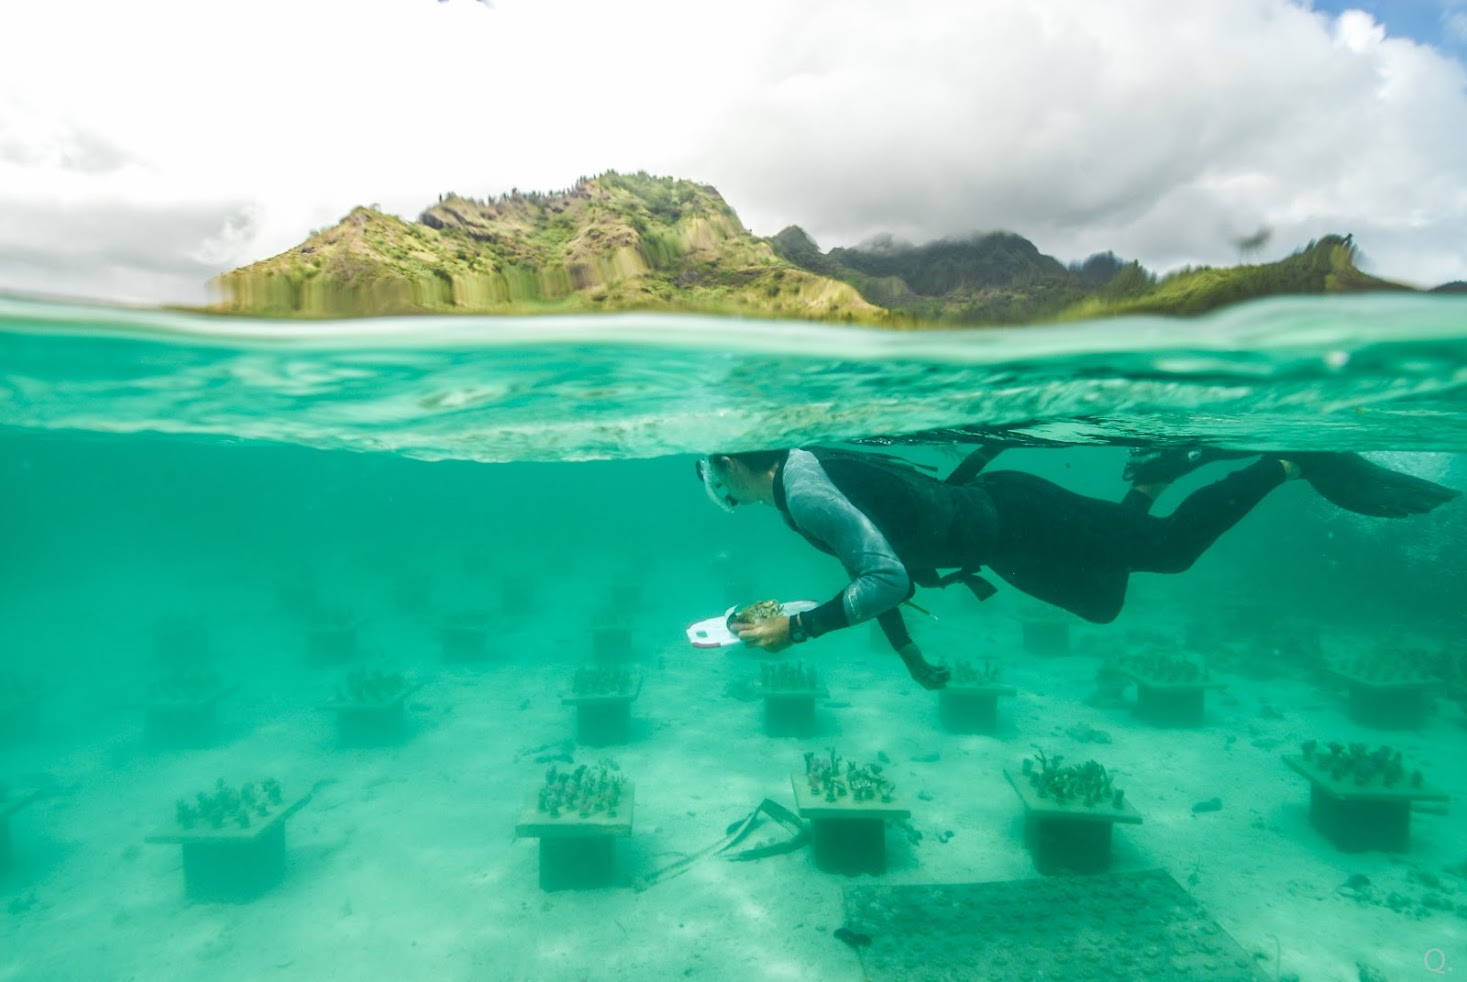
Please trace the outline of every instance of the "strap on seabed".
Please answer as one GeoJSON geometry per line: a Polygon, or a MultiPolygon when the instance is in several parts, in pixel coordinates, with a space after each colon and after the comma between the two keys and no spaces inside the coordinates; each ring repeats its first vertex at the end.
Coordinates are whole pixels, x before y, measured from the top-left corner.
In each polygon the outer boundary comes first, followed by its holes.
{"type": "Polygon", "coordinates": [[[633,887],[639,891],[664,880],[680,875],[701,859],[726,852],[737,845],[762,824],[761,812],[790,833],[789,837],[780,842],[743,849],[724,856],[730,861],[740,862],[757,860],[794,851],[804,846],[809,840],[809,829],[805,822],[784,806],[770,799],[764,799],[748,816],[731,824],[723,838],[697,853],[686,856],[670,865],[645,876],[634,879],[633,887]]]}

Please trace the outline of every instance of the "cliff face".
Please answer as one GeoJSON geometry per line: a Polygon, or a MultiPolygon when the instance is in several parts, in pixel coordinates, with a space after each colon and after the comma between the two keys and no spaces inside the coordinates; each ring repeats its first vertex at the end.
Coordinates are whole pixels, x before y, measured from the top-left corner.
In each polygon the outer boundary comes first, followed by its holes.
{"type": "Polygon", "coordinates": [[[1327,236],[1279,263],[1189,270],[1160,278],[1107,252],[1067,267],[1012,232],[910,246],[888,241],[824,252],[794,225],[768,240],[753,236],[713,188],[678,179],[608,173],[553,194],[515,193],[488,202],[447,194],[412,223],[363,207],[285,253],[219,276],[216,311],[267,316],[327,317],[422,313],[524,313],[660,310],[911,326],[1035,323],[1134,313],[1192,315],[1244,300],[1274,295],[1406,289],[1361,273],[1351,237],[1327,236]]]}
{"type": "Polygon", "coordinates": [[[412,224],[368,208],[357,208],[335,227],[321,231],[293,250],[218,277],[219,311],[274,316],[344,316],[439,312],[485,313],[657,309],[866,321],[880,320],[883,312],[863,299],[854,287],[802,269],[780,258],[767,242],[750,234],[714,189],[689,182],[608,173],[556,194],[519,194],[485,202],[447,194],[412,224]]]}

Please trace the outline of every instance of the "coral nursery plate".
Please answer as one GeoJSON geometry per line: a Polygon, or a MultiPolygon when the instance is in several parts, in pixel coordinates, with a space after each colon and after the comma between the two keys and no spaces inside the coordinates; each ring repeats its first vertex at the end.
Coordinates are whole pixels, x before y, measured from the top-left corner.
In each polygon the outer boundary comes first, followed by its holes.
{"type": "MultiPolygon", "coordinates": [[[[731,606],[721,615],[696,622],[686,629],[687,636],[692,645],[699,648],[721,648],[743,643],[728,629],[727,620],[736,608],[731,606]]],[[[812,601],[802,600],[782,603],[780,607],[781,614],[788,616],[814,609],[819,603],[812,601]]]]}

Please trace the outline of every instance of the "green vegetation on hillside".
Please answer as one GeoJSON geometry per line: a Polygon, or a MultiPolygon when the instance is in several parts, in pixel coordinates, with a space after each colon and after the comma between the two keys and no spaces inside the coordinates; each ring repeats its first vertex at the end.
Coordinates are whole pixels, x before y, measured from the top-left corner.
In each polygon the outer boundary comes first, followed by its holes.
{"type": "Polygon", "coordinates": [[[1222,269],[1207,267],[1179,272],[1160,279],[1135,262],[1125,262],[1106,252],[1067,268],[1021,237],[1007,232],[911,247],[882,242],[854,249],[833,249],[823,254],[803,230],[791,226],[772,238],[778,254],[805,269],[852,284],[871,302],[919,323],[946,325],[993,325],[1080,319],[1131,314],[1194,316],[1234,303],[1267,296],[1409,289],[1365,274],[1355,266],[1355,248],[1350,236],[1327,236],[1280,262],[1222,269]]]}
{"type": "Polygon", "coordinates": [[[793,226],[773,237],[774,248],[786,259],[809,270],[850,283],[869,301],[921,324],[1008,324],[1047,320],[1085,297],[1092,288],[1110,279],[1067,268],[1056,259],[1042,254],[1026,238],[1010,233],[994,233],[963,240],[944,240],[916,247],[885,240],[855,248],[837,248],[823,254],[804,231],[793,226]]]}
{"type": "Polygon", "coordinates": [[[413,224],[368,208],[357,208],[338,225],[317,233],[293,250],[222,275],[216,282],[223,298],[214,310],[270,316],[348,316],[417,313],[572,313],[605,310],[672,310],[881,323],[885,315],[846,284],[810,273],[779,258],[767,242],[749,233],[714,189],[685,181],[609,173],[554,194],[514,193],[490,201],[445,194],[413,224]]]}
{"type": "Polygon", "coordinates": [[[1355,266],[1356,249],[1350,236],[1330,235],[1309,244],[1306,248],[1279,262],[1259,265],[1246,265],[1222,269],[1206,267],[1178,272],[1157,281],[1125,280],[1125,272],[1092,296],[1062,312],[1061,319],[1070,320],[1127,314],[1197,315],[1232,304],[1269,296],[1298,294],[1341,293],[1410,289],[1404,286],[1366,275],[1355,266]]]}
{"type": "Polygon", "coordinates": [[[889,240],[824,252],[795,225],[766,240],[751,234],[714,188],[683,180],[610,172],[555,193],[512,193],[488,201],[446,194],[411,223],[363,206],[289,251],[225,274],[215,281],[222,298],[214,311],[280,317],[330,317],[422,313],[514,314],[646,310],[796,318],[899,327],[1016,324],[1140,313],[1195,315],[1238,301],[1280,294],[1406,289],[1360,272],[1350,237],[1327,236],[1279,263],[1189,270],[1161,278],[1108,252],[1067,267],[1019,235],[1003,232],[909,247],[889,240]]]}

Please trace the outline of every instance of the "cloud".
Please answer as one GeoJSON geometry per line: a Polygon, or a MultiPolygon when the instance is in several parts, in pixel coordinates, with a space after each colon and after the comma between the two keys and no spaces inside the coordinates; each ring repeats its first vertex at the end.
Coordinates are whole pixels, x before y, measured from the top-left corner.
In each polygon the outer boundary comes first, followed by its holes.
{"type": "Polygon", "coordinates": [[[1462,65],[1430,48],[1393,38],[1365,13],[1329,17],[1285,0],[1199,0],[1165,10],[1143,1],[918,0],[900,9],[879,0],[753,0],[715,7],[670,0],[496,0],[495,5],[421,0],[260,0],[246,7],[177,0],[74,0],[67,4],[8,5],[0,22],[0,287],[19,288],[40,269],[75,292],[191,300],[214,271],[283,250],[366,201],[412,218],[444,190],[487,196],[514,188],[551,190],[607,168],[675,174],[714,184],[758,233],[800,223],[826,247],[889,232],[913,241],[999,228],[1015,230],[1064,260],[1111,248],[1157,268],[1238,259],[1233,241],[1264,226],[1275,230],[1263,259],[1330,231],[1353,232],[1381,273],[1424,283],[1467,277],[1467,98],[1462,65]],[[197,276],[187,298],[170,292],[197,276]]]}
{"type": "Polygon", "coordinates": [[[1448,3],[1442,13],[1443,33],[1452,41],[1458,44],[1467,45],[1467,4],[1459,3],[1448,3]]]}
{"type": "MultiPolygon", "coordinates": [[[[1366,15],[1351,12],[1335,21],[1283,4],[1190,4],[1161,19],[1134,5],[996,4],[973,5],[942,34],[898,22],[847,35],[853,47],[816,72],[796,70],[821,60],[813,50],[787,52],[743,98],[736,125],[706,136],[704,163],[735,175],[721,184],[757,226],[795,219],[790,203],[801,202],[804,224],[821,242],[857,239],[888,229],[911,238],[996,228],[1019,230],[1064,259],[1111,247],[1155,265],[1235,261],[1231,240],[1264,224],[1275,229],[1274,251],[1286,251],[1326,231],[1353,232],[1398,275],[1431,280],[1462,269],[1467,260],[1457,229],[1467,214],[1467,138],[1453,130],[1467,121],[1460,66],[1418,45],[1388,39],[1366,15]]],[[[831,44],[815,23],[794,23],[784,36],[813,49],[831,44]]]]}
{"type": "Polygon", "coordinates": [[[4,121],[0,119],[0,164],[32,168],[45,167],[91,175],[111,173],[124,167],[128,158],[117,146],[96,135],[73,130],[52,134],[38,139],[35,135],[18,132],[18,127],[4,125],[4,121]]]}
{"type": "Polygon", "coordinates": [[[206,300],[205,280],[218,270],[245,261],[253,239],[253,208],[239,204],[161,206],[157,204],[91,201],[76,209],[59,200],[28,202],[6,202],[0,233],[0,290],[76,295],[132,301],[165,300],[200,303],[206,300]]]}

